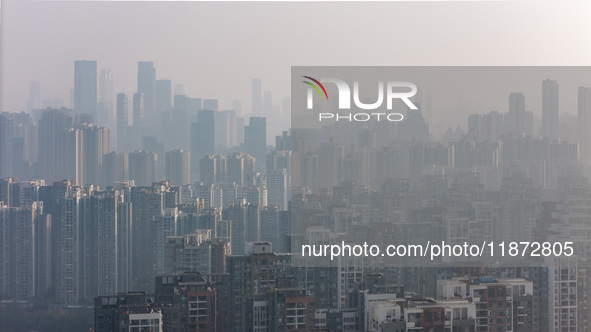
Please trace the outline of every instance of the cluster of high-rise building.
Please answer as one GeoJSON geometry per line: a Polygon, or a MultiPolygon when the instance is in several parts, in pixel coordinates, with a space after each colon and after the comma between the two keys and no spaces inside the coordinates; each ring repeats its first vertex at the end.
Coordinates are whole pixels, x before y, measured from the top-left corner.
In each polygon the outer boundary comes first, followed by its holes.
{"type": "Polygon", "coordinates": [[[0,177],[18,177],[22,179],[44,178],[48,183],[65,179],[73,179],[78,184],[109,185],[116,181],[133,179],[139,184],[148,185],[171,174],[184,173],[175,179],[181,185],[197,181],[200,177],[200,161],[204,156],[242,151],[257,159],[256,170],[265,171],[267,151],[267,115],[280,114],[281,109],[273,104],[270,92],[261,92],[261,79],[253,79],[253,94],[265,95],[265,104],[254,103],[249,117],[242,116],[241,101],[233,100],[231,109],[221,110],[217,99],[192,98],[185,94],[181,85],[175,86],[174,93],[171,80],[157,78],[153,62],[138,62],[137,91],[131,94],[121,92],[114,95],[112,70],[104,69],[97,74],[97,61],[81,60],[74,63],[74,87],[69,108],[64,107],[64,103],[49,104],[44,109],[40,103],[40,85],[37,81],[31,84],[27,113],[1,113],[0,122],[2,136],[0,177]],[[178,150],[188,153],[179,155],[178,150]]]}
{"type": "Polygon", "coordinates": [[[275,136],[275,147],[267,146],[268,123],[277,123],[268,115],[289,111],[289,100],[274,106],[270,92],[263,92],[261,80],[252,80],[252,115],[244,118],[239,100],[233,102],[232,110],[220,110],[218,100],[189,97],[169,80],[157,78],[153,62],[138,63],[137,92],[114,94],[111,70],[98,71],[96,61],[76,61],[71,108],[40,108],[39,84],[30,85],[29,112],[0,114],[0,298],[28,301],[44,300],[66,305],[93,304],[95,309],[94,331],[450,331],[586,331],[590,322],[591,186],[588,182],[591,134],[591,88],[578,87],[577,121],[563,120],[559,112],[559,83],[552,80],[541,81],[542,109],[528,109],[524,93],[509,92],[507,111],[469,115],[466,129],[448,130],[439,141],[434,139],[421,110],[407,110],[405,121],[394,124],[341,122],[318,129],[294,129],[275,136]],[[432,261],[367,256],[338,258],[328,263],[320,257],[301,258],[300,244],[421,244],[429,241],[453,244],[513,241],[574,243],[574,255],[519,258],[438,258],[432,261]]]}

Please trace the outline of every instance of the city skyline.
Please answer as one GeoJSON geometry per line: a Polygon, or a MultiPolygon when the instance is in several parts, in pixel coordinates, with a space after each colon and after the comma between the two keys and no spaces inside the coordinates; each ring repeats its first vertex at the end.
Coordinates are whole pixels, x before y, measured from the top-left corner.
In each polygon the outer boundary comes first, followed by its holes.
{"type": "Polygon", "coordinates": [[[139,61],[153,61],[158,68],[156,79],[169,78],[176,84],[182,84],[190,97],[217,98],[222,102],[219,109],[230,109],[233,99],[241,100],[245,112],[250,113],[251,79],[259,77],[265,82],[262,90],[270,90],[275,97],[274,104],[280,104],[281,98],[289,95],[289,72],[292,65],[590,65],[591,50],[583,34],[560,34],[555,31],[591,31],[581,0],[566,1],[471,3],[375,3],[371,4],[275,3],[204,3],[186,2],[173,4],[136,2],[130,3],[106,2],[4,1],[2,11],[1,110],[13,112],[23,110],[28,96],[25,89],[31,81],[40,81],[42,99],[56,98],[69,102],[69,92],[73,87],[73,69],[70,64],[75,60],[96,60],[100,69],[111,69],[114,92],[135,92],[136,80],[135,64],[139,61]],[[314,26],[299,26],[294,12],[303,12],[321,22],[327,22],[325,34],[340,41],[341,47],[315,38],[314,26]],[[150,27],[147,17],[160,12],[161,6],[175,19],[165,29],[150,27]],[[449,47],[436,58],[429,56],[443,45],[429,34],[435,26],[449,38],[446,42],[459,47],[449,47]],[[350,28],[346,22],[365,12],[383,17],[350,28]],[[475,29],[464,30],[460,27],[436,24],[444,18],[456,18],[475,29]],[[74,33],[67,28],[71,25],[103,27],[86,35],[74,33]],[[389,37],[398,41],[393,46],[383,42],[383,35],[370,33],[377,30],[393,32],[389,37]],[[495,12],[504,17],[503,29],[488,29],[497,23],[495,12]],[[544,34],[546,38],[525,43],[521,41],[534,34],[544,34]],[[485,32],[497,43],[494,48],[478,35],[485,32]],[[400,30],[398,26],[414,26],[416,31],[409,35],[400,30]],[[46,53],[47,61],[41,61],[37,48],[54,51],[46,53]],[[37,32],[41,26],[50,39],[39,38],[37,32]],[[370,43],[377,49],[371,55],[363,51],[370,43]],[[414,24],[414,17],[422,17],[427,24],[414,24]],[[201,34],[208,25],[215,33],[201,34]],[[255,39],[242,38],[243,34],[261,36],[255,39]],[[208,52],[202,52],[200,45],[211,45],[208,52]],[[520,19],[528,16],[528,26],[523,26],[520,19]],[[422,50],[404,45],[416,45],[419,40],[422,50]],[[345,27],[346,34],[337,33],[338,27],[345,27]],[[111,25],[98,24],[108,17],[111,25]],[[305,51],[311,47],[317,50],[313,55],[305,51]],[[233,61],[235,54],[241,54],[241,61],[233,61]],[[281,44],[276,47],[268,45],[270,40],[281,44]],[[190,20],[191,15],[198,15],[202,20],[190,20]],[[516,54],[533,54],[537,56],[520,57],[516,54]],[[291,45],[289,54],[284,52],[286,45],[291,45]],[[125,50],[123,58],[115,49],[125,50]],[[197,43],[186,43],[185,40],[195,40],[197,34],[197,43]],[[230,78],[220,72],[234,73],[230,78]],[[229,7],[245,9],[225,11],[229,7]],[[467,40],[473,47],[463,46],[467,40]],[[569,14],[556,17],[557,12],[569,14]],[[249,16],[239,15],[248,10],[249,16]],[[159,45],[158,51],[150,45],[159,45]],[[256,21],[267,24],[250,24],[256,21]],[[528,15],[532,10],[538,15],[528,15]],[[505,48],[513,52],[501,52],[505,48]],[[404,8],[405,16],[399,9],[404,8]]]}
{"type": "MultiPolygon", "coordinates": [[[[588,88],[576,89],[577,116],[558,126],[555,138],[547,137],[542,119],[527,111],[530,93],[493,93],[503,110],[454,118],[468,126],[435,138],[425,117],[430,107],[407,111],[404,122],[334,122],[317,129],[297,128],[275,135],[275,145],[267,147],[267,118],[255,116],[240,124],[234,113],[217,110],[218,100],[177,96],[178,109],[151,110],[162,118],[145,135],[145,93],[133,92],[133,101],[119,93],[116,106],[117,120],[131,136],[122,152],[109,146],[110,129],[91,124],[92,116],[67,109],[37,110],[38,122],[26,113],[0,113],[0,157],[13,163],[0,163],[0,295],[15,307],[20,299],[42,311],[38,301],[49,301],[66,310],[94,303],[94,316],[79,323],[96,331],[118,331],[149,326],[162,330],[214,332],[257,330],[266,332],[322,329],[368,331],[449,325],[462,332],[491,328],[504,331],[543,332],[556,325],[560,331],[584,331],[588,323],[588,285],[591,278],[585,258],[589,256],[591,170],[578,145],[587,138],[588,88]],[[305,258],[303,244],[337,246],[371,244],[381,250],[389,245],[421,247],[426,241],[457,246],[482,243],[483,256],[343,256],[333,260],[327,254],[305,258]],[[547,245],[551,253],[542,257],[516,257],[512,246],[523,241],[547,245]],[[571,257],[554,250],[573,244],[571,257]],[[507,244],[508,255],[497,253],[507,244]],[[133,120],[125,120],[131,106],[133,120]]],[[[539,79],[547,73],[537,73],[531,83],[542,104],[558,105],[558,94],[547,95],[548,87],[578,85],[557,74],[557,80],[539,79]]],[[[479,74],[492,79],[500,76],[483,74],[481,68],[457,67],[458,72],[479,74]]],[[[463,91],[474,98],[495,81],[463,91]]],[[[408,70],[441,74],[441,68],[423,67],[408,70]]],[[[304,113],[297,113],[291,116],[314,120],[304,113]]],[[[256,81],[252,92],[260,94],[256,81]]],[[[567,73],[577,68],[560,68],[567,73]]]]}
{"type": "Polygon", "coordinates": [[[2,0],[0,35],[0,331],[309,332],[477,332],[588,332],[591,322],[591,19],[591,3],[585,0],[513,1],[265,2],[2,0]]]}

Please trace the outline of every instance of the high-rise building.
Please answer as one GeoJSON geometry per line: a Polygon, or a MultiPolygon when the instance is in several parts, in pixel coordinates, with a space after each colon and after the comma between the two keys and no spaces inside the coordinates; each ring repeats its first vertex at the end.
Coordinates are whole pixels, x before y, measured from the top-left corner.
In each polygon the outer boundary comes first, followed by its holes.
{"type": "Polygon", "coordinates": [[[6,117],[0,114],[0,178],[14,176],[14,158],[13,151],[14,141],[13,124],[13,120],[6,117]]]}
{"type": "Polygon", "coordinates": [[[236,113],[232,110],[221,111],[215,112],[215,143],[216,147],[221,148],[226,148],[233,147],[237,145],[236,138],[236,113]]]}
{"type": "Polygon", "coordinates": [[[256,165],[257,169],[264,170],[265,166],[266,150],[266,117],[249,117],[249,125],[244,130],[244,140],[245,152],[254,157],[257,162],[256,165]]]}
{"type": "Polygon", "coordinates": [[[591,162],[591,87],[578,87],[578,136],[580,156],[581,160],[586,163],[591,162]]]}
{"type": "Polygon", "coordinates": [[[154,221],[155,230],[156,268],[156,273],[160,275],[165,273],[167,237],[174,236],[178,236],[178,224],[179,218],[178,209],[176,207],[165,209],[163,214],[159,217],[156,217],[154,221]]]}
{"type": "Polygon", "coordinates": [[[133,138],[132,140],[134,148],[141,146],[141,140],[144,135],[146,130],[145,109],[145,95],[142,93],[135,93],[133,96],[133,138]]]}
{"type": "Polygon", "coordinates": [[[107,128],[88,125],[78,127],[76,131],[76,182],[80,185],[99,184],[102,180],[103,171],[102,173],[103,156],[110,152],[109,140],[109,131],[107,128]]]}
{"type": "Polygon", "coordinates": [[[236,142],[238,146],[239,146],[244,143],[244,134],[245,122],[245,118],[241,117],[240,117],[236,119],[236,142]]]}
{"type": "Polygon", "coordinates": [[[291,151],[288,149],[279,149],[267,155],[266,160],[267,163],[266,170],[269,173],[281,169],[286,169],[289,171],[291,168],[291,151]]]}
{"type": "MultiPolygon", "coordinates": [[[[232,331],[237,332],[247,330],[247,326],[254,326],[266,330],[265,326],[277,326],[277,322],[272,319],[275,315],[271,312],[281,305],[274,306],[266,301],[264,295],[269,293],[269,289],[280,289],[279,280],[287,274],[291,259],[290,255],[274,253],[271,244],[267,242],[253,243],[252,252],[248,254],[244,251],[238,252],[233,252],[233,256],[228,257],[227,268],[231,278],[232,310],[232,331]]],[[[280,324],[295,323],[295,321],[282,319],[280,324]]],[[[307,306],[299,306],[300,309],[307,306]]],[[[290,305],[284,304],[286,308],[290,305]]]]}
{"type": "Polygon", "coordinates": [[[190,178],[190,154],[188,151],[178,150],[171,151],[166,151],[166,180],[171,180],[175,186],[180,186],[187,185],[191,183],[190,178]]]}
{"type": "Polygon", "coordinates": [[[47,289],[46,284],[40,283],[38,272],[44,275],[48,272],[45,268],[46,257],[40,254],[47,250],[47,244],[42,236],[41,231],[46,231],[44,219],[42,202],[35,202],[19,207],[0,207],[0,238],[2,242],[0,249],[0,291],[4,296],[23,300],[32,298],[37,295],[37,291],[41,291],[40,295],[44,295],[47,289]]]}
{"type": "Polygon", "coordinates": [[[267,195],[267,189],[265,186],[255,185],[251,185],[243,188],[243,197],[245,198],[247,203],[260,208],[266,207],[268,198],[267,195]]]}
{"type": "Polygon", "coordinates": [[[167,243],[165,247],[165,273],[194,272],[199,272],[204,275],[214,273],[225,273],[225,258],[226,254],[225,250],[226,246],[224,242],[214,239],[211,229],[195,229],[190,233],[183,236],[167,237],[167,243]]]}
{"type": "Polygon", "coordinates": [[[267,242],[271,243],[276,252],[284,252],[279,248],[283,248],[282,237],[283,235],[287,234],[287,230],[282,228],[281,220],[280,215],[280,210],[278,206],[269,205],[261,210],[261,232],[260,237],[261,241],[267,242]]]}
{"type": "Polygon", "coordinates": [[[115,123],[115,114],[113,114],[113,80],[112,71],[109,69],[101,69],[99,77],[99,94],[97,110],[97,117],[95,120],[97,124],[103,126],[108,127],[112,127],[115,123]]]}
{"type": "Polygon", "coordinates": [[[202,203],[203,201],[203,207],[207,209],[208,208],[215,208],[219,210],[223,207],[223,190],[221,186],[222,185],[201,183],[195,187],[197,196],[202,203]]]}
{"type": "Polygon", "coordinates": [[[521,134],[525,132],[525,96],[521,93],[510,93],[509,98],[509,116],[510,120],[508,126],[510,131],[516,134],[521,134]]]}
{"type": "Polygon", "coordinates": [[[200,160],[200,181],[204,183],[217,184],[221,184],[225,182],[226,173],[227,167],[227,161],[225,156],[221,155],[207,155],[200,160]]]}
{"type": "Polygon", "coordinates": [[[12,177],[7,177],[5,178],[0,178],[0,206],[14,207],[18,207],[20,202],[18,202],[19,198],[18,195],[18,178],[12,177]]]}
{"type": "Polygon", "coordinates": [[[116,294],[97,296],[94,300],[94,326],[93,331],[102,332],[141,331],[163,331],[163,321],[162,310],[159,306],[154,304],[152,299],[146,296],[145,292],[127,292],[116,294]]]}
{"type": "MultiPolygon", "coordinates": [[[[130,195],[132,223],[131,234],[133,241],[131,246],[132,268],[131,276],[133,289],[147,289],[152,281],[152,276],[156,273],[155,268],[156,262],[154,224],[154,220],[161,217],[164,212],[164,197],[167,189],[165,185],[156,184],[147,186],[139,187],[136,181],[136,186],[130,188],[130,195]]],[[[130,168],[131,166],[131,154],[130,156],[130,168]]]]}
{"type": "Polygon", "coordinates": [[[287,210],[289,198],[290,188],[289,174],[287,169],[283,168],[284,169],[278,169],[270,173],[267,178],[268,198],[268,205],[275,205],[279,206],[281,210],[287,210]]]}
{"type": "MultiPolygon", "coordinates": [[[[23,112],[18,113],[3,113],[3,116],[13,122],[12,131],[13,141],[2,139],[0,145],[12,142],[12,163],[13,173],[9,176],[15,176],[22,179],[35,177],[39,176],[31,172],[38,157],[38,122],[36,123],[31,115],[23,112]]],[[[6,135],[10,136],[10,129],[3,129],[0,131],[0,135],[6,135]]]]}
{"type": "Polygon", "coordinates": [[[227,157],[226,162],[227,167],[226,180],[227,183],[231,183],[233,182],[241,186],[245,186],[247,183],[247,177],[254,172],[255,161],[253,157],[249,155],[242,152],[238,152],[240,153],[235,153],[227,157]]]}
{"type": "Polygon", "coordinates": [[[83,193],[79,187],[68,187],[63,194],[62,200],[59,205],[61,219],[59,223],[59,238],[57,242],[59,255],[59,273],[56,279],[59,300],[66,304],[76,304],[83,296],[82,281],[80,275],[83,257],[80,249],[82,245],[81,232],[82,226],[80,222],[83,211],[80,206],[83,193]]]}
{"type": "Polygon", "coordinates": [[[108,186],[112,186],[115,182],[119,182],[124,181],[129,179],[128,166],[128,157],[127,153],[115,151],[108,153],[103,156],[103,177],[102,184],[108,186]]]}
{"type": "Polygon", "coordinates": [[[156,153],[140,150],[133,152],[129,153],[129,179],[135,181],[136,186],[151,186],[155,180],[157,157],[156,153]]]}
{"type": "Polygon", "coordinates": [[[74,174],[70,166],[66,167],[66,152],[71,152],[74,150],[68,149],[65,140],[72,125],[72,118],[64,112],[60,110],[48,110],[43,113],[42,117],[39,121],[39,130],[38,143],[39,149],[38,168],[40,177],[50,183],[64,178],[74,179],[74,174]]]}
{"type": "Polygon", "coordinates": [[[98,102],[113,102],[113,77],[111,69],[101,69],[99,79],[99,95],[98,102]]]}
{"type": "Polygon", "coordinates": [[[202,158],[207,155],[214,155],[215,127],[215,111],[207,110],[198,111],[197,122],[192,124],[191,131],[191,153],[193,169],[191,171],[192,175],[196,176],[199,172],[199,163],[202,158]]]}
{"type": "Polygon", "coordinates": [[[156,78],[156,70],[152,62],[146,62],[142,61],[138,63],[137,90],[138,93],[142,93],[144,97],[145,117],[145,126],[148,128],[153,128],[157,120],[155,112],[156,78]]]}
{"type": "Polygon", "coordinates": [[[553,80],[547,79],[542,82],[542,137],[553,139],[558,139],[559,127],[559,86],[557,82],[553,80]]]}
{"type": "Polygon", "coordinates": [[[119,259],[129,259],[120,255],[119,245],[125,246],[128,241],[126,224],[130,224],[128,220],[125,220],[124,216],[118,216],[118,210],[120,199],[118,191],[94,191],[89,199],[90,205],[89,222],[84,223],[84,228],[91,228],[88,230],[89,236],[85,238],[85,246],[93,249],[89,251],[89,257],[85,261],[89,266],[90,272],[96,267],[96,275],[90,275],[90,288],[84,298],[89,299],[99,294],[113,294],[119,291],[120,271],[119,259]],[[120,220],[123,225],[119,225],[120,220]],[[96,246],[91,245],[94,242],[96,246]]]}
{"type": "Polygon", "coordinates": [[[482,277],[478,278],[455,278],[451,280],[439,280],[437,284],[437,294],[439,298],[453,299],[457,295],[462,296],[468,293],[475,306],[475,319],[476,331],[493,331],[497,330],[510,331],[532,331],[534,316],[533,297],[534,293],[533,282],[518,278],[504,279],[497,279],[490,277],[482,277]]]}
{"type": "Polygon", "coordinates": [[[127,152],[129,149],[129,140],[131,139],[130,134],[129,122],[128,99],[127,94],[123,93],[119,93],[117,96],[117,150],[120,151],[127,152]]]}
{"type": "Polygon", "coordinates": [[[222,214],[225,220],[231,221],[231,229],[230,233],[231,239],[231,249],[232,255],[243,255],[246,253],[247,233],[247,225],[248,219],[247,206],[245,200],[237,200],[239,201],[230,202],[227,208],[223,209],[222,214]]]}
{"type": "Polygon", "coordinates": [[[74,109],[77,114],[81,114],[86,113],[92,115],[95,122],[97,118],[97,61],[79,60],[74,62],[74,109]]]}

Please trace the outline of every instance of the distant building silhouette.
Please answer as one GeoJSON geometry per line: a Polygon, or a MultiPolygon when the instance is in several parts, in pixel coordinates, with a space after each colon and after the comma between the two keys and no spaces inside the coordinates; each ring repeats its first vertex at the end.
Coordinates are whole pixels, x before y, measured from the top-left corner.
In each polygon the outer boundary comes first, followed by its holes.
{"type": "Polygon", "coordinates": [[[94,119],[97,119],[97,61],[79,60],[74,62],[74,109],[77,114],[87,113],[92,115],[94,119]]]}

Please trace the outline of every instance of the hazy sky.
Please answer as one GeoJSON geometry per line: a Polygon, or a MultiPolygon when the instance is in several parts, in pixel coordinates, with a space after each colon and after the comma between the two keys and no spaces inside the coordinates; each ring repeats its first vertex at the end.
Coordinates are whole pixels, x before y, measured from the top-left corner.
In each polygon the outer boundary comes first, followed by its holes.
{"type": "Polygon", "coordinates": [[[2,4],[1,49],[1,111],[20,111],[25,109],[29,82],[35,80],[41,82],[41,99],[59,98],[69,102],[69,91],[73,86],[73,61],[80,59],[98,60],[98,69],[112,68],[114,79],[114,92],[136,92],[137,61],[154,61],[158,78],[169,78],[176,84],[183,84],[187,94],[193,97],[220,98],[220,109],[230,108],[232,98],[242,99],[244,113],[250,112],[251,77],[263,78],[263,89],[272,91],[276,105],[290,92],[290,65],[591,65],[591,2],[578,0],[487,2],[376,2],[372,3],[330,2],[271,3],[266,2],[125,2],[3,0],[2,4]]]}

